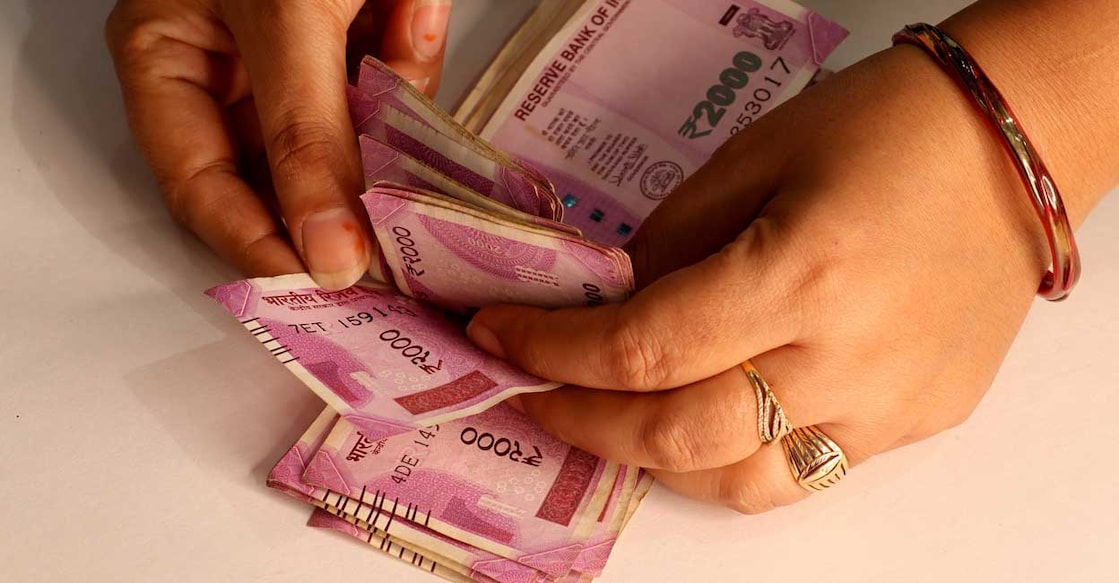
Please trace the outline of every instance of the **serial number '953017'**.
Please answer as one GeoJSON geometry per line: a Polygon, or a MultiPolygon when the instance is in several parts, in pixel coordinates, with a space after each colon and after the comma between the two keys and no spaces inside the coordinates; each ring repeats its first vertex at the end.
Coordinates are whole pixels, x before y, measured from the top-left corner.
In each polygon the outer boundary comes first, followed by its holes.
{"type": "MultiPolygon", "coordinates": [[[[734,56],[732,67],[727,68],[720,74],[718,83],[710,87],[706,95],[706,99],[697,103],[691,115],[679,129],[679,135],[692,140],[702,138],[712,134],[719,126],[726,116],[728,109],[738,100],[740,91],[747,89],[751,81],[750,74],[761,70],[763,63],[759,56],[751,52],[743,51],[734,56]]],[[[766,75],[747,96],[751,99],[744,105],[744,113],[735,120],[736,124],[730,133],[733,134],[746,125],[752,123],[774,96],[774,89],[780,89],[782,82],[766,75]]],[[[779,69],[787,75],[790,71],[783,58],[777,57],[768,69],[772,71],[779,69]]]]}

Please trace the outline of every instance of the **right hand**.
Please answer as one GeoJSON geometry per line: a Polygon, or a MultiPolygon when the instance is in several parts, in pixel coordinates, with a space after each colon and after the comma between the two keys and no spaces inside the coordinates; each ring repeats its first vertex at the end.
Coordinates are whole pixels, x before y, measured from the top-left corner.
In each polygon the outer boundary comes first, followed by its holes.
{"type": "Polygon", "coordinates": [[[430,95],[438,88],[451,0],[334,0],[323,2],[268,0],[119,0],[106,25],[106,40],[115,63],[132,132],[159,183],[172,215],[224,258],[252,277],[308,271],[322,288],[339,289],[355,283],[368,268],[374,249],[357,196],[363,188],[361,164],[345,95],[348,51],[352,67],[369,50],[430,95]]]}

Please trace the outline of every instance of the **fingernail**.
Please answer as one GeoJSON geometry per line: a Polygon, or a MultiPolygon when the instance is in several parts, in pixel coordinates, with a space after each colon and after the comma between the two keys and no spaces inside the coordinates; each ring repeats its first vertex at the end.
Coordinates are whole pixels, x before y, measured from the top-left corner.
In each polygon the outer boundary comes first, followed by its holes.
{"type": "Polygon", "coordinates": [[[491,330],[473,320],[468,326],[466,331],[468,336],[471,341],[486,352],[496,357],[504,359],[506,355],[503,348],[497,338],[491,330]]]}
{"type": "Polygon", "coordinates": [[[422,92],[426,92],[427,87],[430,83],[431,79],[430,77],[426,77],[421,79],[413,79],[409,81],[418,91],[422,92]]]}
{"type": "Polygon", "coordinates": [[[419,59],[426,61],[434,60],[443,49],[445,43],[451,8],[451,0],[415,0],[412,24],[412,42],[414,51],[419,59]]]}
{"type": "Polygon", "coordinates": [[[302,227],[302,236],[304,257],[313,279],[322,287],[329,290],[343,289],[352,285],[360,279],[367,268],[368,252],[364,234],[356,217],[348,208],[337,208],[316,213],[304,221],[302,227]]]}

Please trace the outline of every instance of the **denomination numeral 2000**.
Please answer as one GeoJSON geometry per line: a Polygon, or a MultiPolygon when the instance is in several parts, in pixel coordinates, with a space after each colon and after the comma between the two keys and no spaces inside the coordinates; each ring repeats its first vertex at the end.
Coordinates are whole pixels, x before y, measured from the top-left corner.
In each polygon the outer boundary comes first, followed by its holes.
{"type": "Polygon", "coordinates": [[[463,444],[469,446],[475,446],[483,452],[492,452],[496,457],[506,458],[511,461],[528,465],[534,467],[539,467],[543,459],[542,453],[537,446],[531,445],[534,455],[525,455],[519,440],[511,440],[505,437],[495,436],[488,432],[480,432],[473,427],[468,426],[461,431],[460,439],[463,444]]]}
{"type": "Polygon", "coordinates": [[[415,277],[419,277],[425,275],[425,270],[417,268],[417,265],[422,262],[410,229],[401,226],[397,226],[392,228],[392,234],[396,236],[395,240],[398,245],[400,253],[400,258],[403,263],[403,267],[405,271],[415,277]]]}
{"type": "MultiPolygon", "coordinates": [[[[750,81],[750,74],[760,70],[763,63],[759,56],[751,52],[744,51],[737,54],[732,61],[734,66],[724,70],[719,77],[719,83],[708,89],[706,99],[696,104],[691,115],[679,129],[678,134],[689,139],[698,139],[712,134],[726,115],[728,107],[734,104],[738,97],[738,92],[746,87],[750,81]],[[701,131],[701,124],[708,127],[701,131]]],[[[757,107],[757,114],[761,111],[760,103],[768,101],[772,98],[772,92],[763,86],[754,91],[751,103],[757,107]]],[[[777,87],[782,86],[779,81],[766,77],[765,81],[777,87]]],[[[783,60],[778,56],[778,60],[784,68],[783,60]]]]}
{"type": "Polygon", "coordinates": [[[596,285],[591,283],[584,283],[582,286],[587,306],[592,307],[603,305],[605,300],[602,294],[602,289],[596,285]]]}
{"type": "Polygon", "coordinates": [[[418,344],[414,344],[412,339],[404,336],[398,329],[390,329],[381,333],[378,337],[381,341],[387,343],[390,348],[401,353],[404,357],[409,358],[411,363],[427,374],[431,375],[442,369],[443,360],[437,359],[437,364],[429,364],[428,360],[431,356],[431,352],[418,344]]]}

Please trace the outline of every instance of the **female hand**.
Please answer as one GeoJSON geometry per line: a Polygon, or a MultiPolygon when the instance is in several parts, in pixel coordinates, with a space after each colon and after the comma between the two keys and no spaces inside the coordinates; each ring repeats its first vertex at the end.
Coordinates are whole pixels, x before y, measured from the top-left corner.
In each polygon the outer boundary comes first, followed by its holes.
{"type": "MultiPolygon", "coordinates": [[[[760,444],[755,396],[740,363],[749,359],[766,378],[794,426],[817,426],[843,448],[852,464],[947,429],[965,420],[989,387],[1034,298],[1049,258],[1042,231],[1011,161],[968,98],[918,48],[900,47],[878,54],[797,97],[739,133],[645,222],[631,250],[643,289],[626,304],[554,311],[507,306],[483,309],[467,331],[479,346],[537,375],[579,386],[519,398],[527,413],[561,439],[608,459],[650,468],[662,483],[687,495],[755,513],[807,496],[792,476],[780,444],[760,444]]],[[[1075,148],[1076,143],[1119,144],[1116,115],[1085,117],[1076,104],[1119,95],[1119,79],[1103,57],[1116,54],[1114,42],[1082,71],[1051,68],[1043,84],[982,42],[980,30],[1026,29],[1014,19],[1041,19],[1059,3],[984,2],[947,26],[987,66],[1040,144],[1076,225],[1098,197],[1119,180],[1119,167],[1105,148],[1075,148]],[[1068,109],[1041,107],[1035,87],[1045,87],[1045,104],[1061,103],[1068,109]]],[[[1031,48],[1006,52],[1030,63],[1029,50],[1044,51],[1066,41],[1030,34],[1031,48]]]]}
{"type": "Polygon", "coordinates": [[[106,36],[117,70],[132,131],[158,181],[171,214],[219,254],[249,275],[260,276],[309,270],[318,283],[329,290],[349,286],[367,270],[373,249],[357,199],[362,190],[361,166],[345,95],[348,55],[351,67],[370,51],[431,95],[438,88],[451,0],[337,0],[318,2],[251,0],[120,0],[107,21],[106,36]]]}

